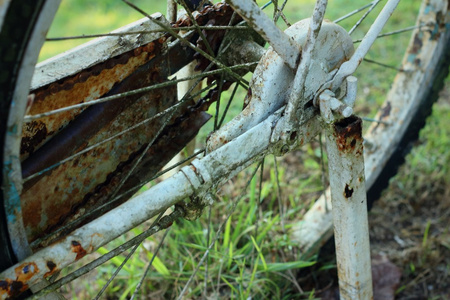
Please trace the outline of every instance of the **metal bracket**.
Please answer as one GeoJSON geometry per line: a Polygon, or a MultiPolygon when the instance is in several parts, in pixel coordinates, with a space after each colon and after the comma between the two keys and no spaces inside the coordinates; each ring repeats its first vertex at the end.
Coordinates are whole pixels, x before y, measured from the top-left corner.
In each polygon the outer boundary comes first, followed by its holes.
{"type": "Polygon", "coordinates": [[[353,76],[346,77],[346,84],[344,84],[342,88],[345,88],[345,95],[340,97],[341,99],[336,98],[334,93],[328,89],[322,92],[322,93],[318,98],[318,104],[316,101],[315,105],[319,106],[322,117],[326,123],[330,123],[337,119],[347,118],[351,116],[353,112],[353,106],[355,102],[357,86],[357,78],[353,76]]]}

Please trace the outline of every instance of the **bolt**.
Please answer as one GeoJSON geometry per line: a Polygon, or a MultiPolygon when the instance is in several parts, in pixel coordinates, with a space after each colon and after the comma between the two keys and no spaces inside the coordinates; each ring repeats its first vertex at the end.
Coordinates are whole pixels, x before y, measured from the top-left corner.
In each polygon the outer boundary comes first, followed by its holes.
{"type": "Polygon", "coordinates": [[[334,119],[333,114],[332,116],[332,111],[341,115],[341,116],[346,118],[352,115],[353,109],[334,97],[335,95],[334,93],[326,89],[319,97],[320,108],[321,114],[324,119],[327,123],[331,123],[334,119]]]}
{"type": "Polygon", "coordinates": [[[353,76],[349,76],[346,78],[347,88],[346,94],[345,96],[343,100],[343,101],[347,106],[352,107],[353,107],[354,104],[356,99],[357,87],[357,78],[353,76]]]}

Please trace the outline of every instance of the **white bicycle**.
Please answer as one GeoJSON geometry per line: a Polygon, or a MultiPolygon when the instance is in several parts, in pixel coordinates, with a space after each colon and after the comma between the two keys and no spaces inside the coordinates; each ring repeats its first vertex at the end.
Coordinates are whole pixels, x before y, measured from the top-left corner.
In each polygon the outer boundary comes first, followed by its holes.
{"type": "MultiPolygon", "coordinates": [[[[400,0],[389,0],[361,41],[353,41],[350,35],[367,14],[348,32],[334,22],[323,20],[328,1],[318,0],[311,18],[292,24],[283,34],[273,20],[286,19],[282,9],[289,4],[273,1],[273,19],[269,18],[254,1],[238,0],[214,4],[204,1],[179,0],[187,15],[176,20],[176,5],[170,2],[166,16],[158,13],[149,15],[133,4],[124,0],[132,9],[142,13],[145,18],[35,66],[39,52],[60,0],[9,1],[0,5],[0,151],[2,159],[0,210],[1,217],[0,232],[0,294],[2,299],[17,297],[23,293],[39,297],[58,288],[126,250],[140,244],[148,236],[170,226],[178,218],[195,219],[205,207],[214,204],[218,187],[239,172],[270,154],[283,155],[309,142],[332,123],[337,126],[348,146],[361,154],[362,138],[351,134],[344,128],[362,127],[353,114],[356,97],[356,79],[353,75],[377,37],[412,32],[402,63],[379,113],[364,135],[364,161],[359,176],[348,175],[364,183],[370,203],[377,197],[402,162],[407,145],[416,138],[449,71],[449,0],[424,0],[414,26],[383,34],[381,30],[400,0]],[[206,141],[206,148],[187,158],[189,164],[170,177],[130,199],[141,187],[164,173],[161,169],[194,138],[210,117],[206,112],[212,104],[216,107],[213,132],[206,141]],[[76,271],[53,282],[62,269],[140,224],[159,215],[151,228],[76,271]],[[238,86],[248,91],[242,112],[222,127],[230,104],[222,99],[231,86],[233,99],[238,86]],[[172,75],[196,59],[199,73],[190,73],[182,79],[172,75]],[[190,81],[184,94],[177,93],[177,83],[190,81]],[[250,71],[254,74],[249,82],[244,75],[250,71]],[[265,42],[270,44],[269,50],[263,47],[265,42]],[[171,213],[161,216],[170,207],[171,213]]],[[[331,211],[326,208],[331,198],[323,195],[304,216],[296,232],[302,257],[310,257],[332,234],[331,211]]],[[[355,197],[356,183],[342,184],[344,198],[355,197]]],[[[376,0],[342,18],[350,16],[364,9],[373,10],[381,0],[376,0]]],[[[199,265],[203,263],[219,234],[210,243],[199,265]]],[[[183,290],[175,293],[180,299],[187,291],[191,278],[183,290]]]]}

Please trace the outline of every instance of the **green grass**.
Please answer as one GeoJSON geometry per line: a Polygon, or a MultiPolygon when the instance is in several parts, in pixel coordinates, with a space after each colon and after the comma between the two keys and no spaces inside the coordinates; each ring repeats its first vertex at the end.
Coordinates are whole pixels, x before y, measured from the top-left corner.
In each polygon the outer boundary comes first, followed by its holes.
{"type": "MultiPolygon", "coordinates": [[[[212,223],[208,224],[208,212],[194,222],[182,221],[173,224],[162,249],[158,253],[141,289],[141,295],[150,295],[154,298],[175,298],[189,278],[219,226],[224,220],[235,198],[242,198],[235,212],[225,223],[224,230],[211,250],[206,264],[199,268],[187,296],[195,299],[202,295],[225,299],[269,298],[280,299],[298,298],[303,299],[314,299],[314,290],[300,292],[295,288],[293,275],[301,268],[313,265],[315,261],[300,261],[298,252],[285,231],[308,209],[322,189],[321,154],[316,142],[291,155],[288,160],[278,160],[278,181],[270,156],[266,160],[261,182],[254,177],[247,190],[242,191],[251,171],[244,171],[220,190],[211,214],[212,223]],[[280,182],[283,198],[279,198],[276,181],[280,182]],[[281,215],[280,206],[285,213],[281,215]]],[[[48,36],[54,37],[108,32],[142,17],[120,1],[64,1],[48,36]]],[[[434,113],[428,122],[434,127],[427,127],[422,135],[422,140],[426,137],[427,143],[413,152],[408,159],[412,170],[420,170],[425,177],[432,174],[433,179],[449,182],[449,132],[442,120],[448,120],[448,108],[434,113]]],[[[358,107],[356,112],[370,115],[379,109],[395,73],[390,70],[363,62],[356,75],[359,79],[358,107]]],[[[127,299],[132,293],[163,234],[159,233],[146,241],[136,252],[107,290],[107,297],[117,299],[127,299]]],[[[395,66],[400,63],[403,46],[410,40],[408,34],[394,38],[386,38],[377,42],[367,57],[395,66]]],[[[126,258],[124,253],[96,270],[94,281],[83,283],[84,293],[80,298],[92,298],[114,270],[126,258]]],[[[401,1],[399,7],[384,32],[414,24],[413,10],[417,9],[421,1],[401,1]]],[[[288,20],[298,20],[309,16],[314,5],[314,0],[302,1],[292,1],[286,11],[288,20]]],[[[85,40],[46,43],[41,54],[41,59],[45,59],[79,44],[85,40]]],[[[328,12],[327,18],[333,20],[366,1],[342,0],[328,12]]],[[[411,171],[396,180],[394,184],[413,193],[417,174],[411,171]]],[[[141,0],[134,2],[148,11],[165,11],[165,1],[149,1],[141,0]]],[[[240,112],[246,92],[241,90],[236,97],[237,101],[231,107],[227,121],[240,112]]],[[[102,255],[125,241],[124,236],[97,251],[102,255]]],[[[423,234],[423,247],[429,246],[432,226],[428,223],[423,234]]],[[[213,126],[211,120],[201,132],[199,144],[203,143],[213,126]]],[[[370,18],[353,35],[358,39],[370,23],[370,18]]],[[[355,20],[355,16],[340,24],[348,30],[355,20]]],[[[145,229],[141,226],[126,236],[137,235],[145,229]]],[[[411,262],[409,268],[413,274],[420,264],[411,262]]],[[[222,103],[226,103],[232,89],[222,95],[222,103]]],[[[214,115],[216,105],[212,105],[209,112],[214,115]]],[[[278,24],[282,29],[287,26],[280,20],[278,24]]],[[[321,269],[336,267],[330,264],[321,269]]],[[[272,14],[269,7],[267,14],[272,14]]]]}
{"type": "MultiPolygon", "coordinates": [[[[250,296],[260,298],[270,295],[279,299],[284,295],[299,296],[298,292],[292,290],[291,285],[280,273],[313,265],[315,261],[300,261],[291,254],[289,248],[296,246],[289,242],[280,225],[280,215],[271,210],[264,210],[258,218],[259,182],[255,177],[251,182],[247,192],[235,196],[243,198],[237,205],[236,213],[227,220],[223,233],[213,247],[208,258],[208,275],[206,275],[205,265],[201,267],[192,284],[188,295],[195,298],[204,293],[210,296],[225,299],[233,298],[246,299],[250,296]],[[288,257],[287,262],[276,252],[284,251],[284,257],[288,257]],[[206,277],[208,282],[206,292],[203,285],[206,277]]],[[[225,195],[219,195],[219,199],[212,212],[213,224],[208,225],[207,212],[199,219],[192,222],[184,220],[173,224],[164,244],[146,278],[143,286],[142,295],[156,290],[161,298],[175,298],[185,285],[207,247],[207,227],[211,226],[209,242],[213,239],[219,223],[223,222],[233,200],[225,195]]],[[[123,298],[131,295],[143,271],[146,264],[153,254],[152,250],[158,242],[161,234],[148,239],[137,251],[108,289],[108,295],[123,298]]],[[[114,269],[122,263],[125,255],[121,255],[111,260],[112,264],[106,264],[98,269],[96,285],[100,286],[105,283],[114,269]]],[[[120,238],[97,252],[102,255],[107,252],[106,248],[111,249],[124,242],[124,238],[120,238]]],[[[249,172],[245,172],[236,178],[236,184],[245,181],[249,172]]],[[[140,226],[132,232],[136,235],[144,230],[140,226]]],[[[262,185],[274,184],[272,177],[262,185]]],[[[271,199],[273,195],[265,192],[264,198],[271,199]]],[[[89,297],[94,296],[97,292],[93,290],[89,297]]],[[[289,213],[283,217],[289,218],[289,213]]]]}

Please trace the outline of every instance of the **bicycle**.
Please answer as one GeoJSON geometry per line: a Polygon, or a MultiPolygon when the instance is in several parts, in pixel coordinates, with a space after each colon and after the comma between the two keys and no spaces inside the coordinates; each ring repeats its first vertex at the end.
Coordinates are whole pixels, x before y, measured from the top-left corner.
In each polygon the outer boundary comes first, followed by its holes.
{"type": "MultiPolygon", "coordinates": [[[[211,166],[208,166],[208,164],[202,165],[195,165],[199,164],[198,161],[193,163],[194,168],[184,168],[183,171],[185,173],[179,173],[175,176],[185,181],[185,186],[181,189],[180,193],[175,195],[171,196],[169,200],[163,200],[161,206],[157,206],[159,202],[154,202],[152,209],[149,209],[147,203],[147,207],[137,206],[133,205],[139,200],[131,200],[131,202],[126,202],[124,205],[117,208],[116,211],[128,206],[127,210],[132,207],[136,208],[139,207],[139,209],[135,209],[137,214],[141,214],[139,218],[136,217],[131,224],[123,225],[119,224],[116,217],[112,218],[117,222],[114,225],[118,228],[121,226],[128,228],[131,228],[152,216],[157,215],[162,209],[162,207],[168,207],[173,205],[184,199],[186,196],[185,192],[189,190],[189,194],[193,192],[193,188],[198,189],[196,193],[200,194],[201,198],[205,198],[212,202],[213,196],[209,190],[210,187],[204,190],[203,189],[200,184],[202,180],[207,181],[207,177],[211,177],[210,172],[200,174],[199,178],[197,173],[196,175],[197,170],[211,169],[211,166]],[[189,180],[187,182],[185,176],[189,176],[189,180]],[[156,206],[159,209],[155,209],[156,206]]],[[[21,174],[18,160],[19,160],[17,153],[18,153],[19,145],[21,137],[20,134],[21,130],[16,129],[21,127],[20,125],[14,126],[9,125],[4,127],[2,124],[2,130],[9,129],[8,134],[3,134],[3,130],[1,136],[5,136],[9,139],[5,141],[5,146],[0,148],[7,154],[12,153],[9,157],[3,164],[4,165],[2,179],[7,182],[3,183],[5,194],[12,193],[13,196],[4,199],[4,206],[8,216],[16,215],[11,212],[18,212],[18,204],[20,207],[20,202],[16,201],[33,201],[31,200],[24,200],[26,199],[22,194],[22,200],[18,200],[20,199],[18,195],[20,190],[21,182],[20,174],[21,174]],[[15,136],[15,139],[11,141],[9,136],[15,136]],[[19,182],[16,181],[19,180],[19,182]]],[[[28,229],[24,229],[20,222],[16,222],[16,219],[9,222],[8,226],[9,234],[7,230],[3,231],[2,240],[3,245],[11,245],[9,247],[5,247],[1,250],[7,250],[1,257],[9,257],[10,261],[5,264],[11,265],[15,260],[14,256],[24,258],[29,257],[31,253],[29,247],[26,246],[31,239],[32,245],[36,248],[42,247],[46,247],[50,243],[54,241],[55,237],[56,236],[52,235],[46,242],[41,239],[43,234],[42,229],[38,226],[42,218],[39,218],[36,222],[31,224],[28,229]],[[12,240],[10,244],[11,236],[14,236],[18,238],[12,240]],[[35,233],[30,233],[30,228],[34,230],[36,229],[35,233]],[[25,235],[24,231],[29,231],[25,235]],[[30,235],[32,236],[30,239],[30,235]],[[11,252],[11,248],[13,249],[11,252]]],[[[241,132],[237,134],[232,134],[230,139],[225,136],[213,135],[211,138],[212,141],[216,140],[220,140],[225,137],[230,142],[222,146],[222,140],[219,144],[220,148],[212,143],[209,144],[209,152],[214,153],[219,153],[219,157],[224,158],[231,148],[236,147],[237,142],[231,142],[235,137],[247,140],[246,141],[245,146],[240,153],[245,153],[248,149],[248,136],[241,136],[241,134],[247,133],[253,130],[253,135],[258,126],[260,132],[254,136],[255,140],[261,140],[261,137],[268,134],[272,132],[272,124],[276,122],[281,115],[280,111],[276,111],[282,107],[282,104],[281,106],[270,108],[265,108],[262,112],[263,116],[253,124],[241,132]],[[256,126],[255,129],[249,129],[254,126],[256,126]],[[216,139],[217,136],[221,137],[216,139]],[[265,121],[261,123],[260,121],[265,121]],[[214,152],[213,150],[217,148],[214,152]]],[[[5,79],[2,85],[2,91],[7,91],[12,90],[12,86],[23,94],[19,96],[13,96],[27,101],[22,101],[16,105],[21,105],[20,109],[14,110],[17,114],[22,114],[22,116],[15,116],[14,114],[7,118],[6,116],[7,112],[6,106],[7,108],[10,104],[2,100],[2,119],[4,123],[8,118],[11,119],[18,117],[19,119],[23,119],[23,113],[26,109],[25,108],[27,102],[34,102],[30,109],[36,109],[36,106],[39,101],[39,94],[37,93],[33,96],[26,97],[26,94],[28,94],[28,89],[21,86],[15,87],[14,83],[5,81],[6,80],[16,80],[21,84],[27,86],[27,82],[30,82],[31,72],[25,71],[24,75],[18,75],[21,76],[28,76],[24,79],[13,76],[3,76],[5,79]],[[6,84],[11,88],[3,88],[6,84]]],[[[304,128],[299,131],[295,131],[296,133],[294,136],[292,130],[289,132],[288,137],[282,145],[281,144],[276,146],[272,145],[272,136],[266,136],[265,140],[265,144],[260,144],[258,145],[255,141],[255,147],[259,150],[255,150],[255,153],[259,153],[253,159],[258,160],[263,156],[261,155],[267,152],[267,148],[273,147],[271,150],[279,153],[284,153],[291,149],[298,147],[299,143],[303,143],[305,139],[302,140],[301,130],[304,130],[304,134],[312,132],[312,128],[306,129],[304,128]],[[292,142],[286,142],[292,138],[292,142]]],[[[75,259],[79,259],[87,253],[92,251],[107,240],[118,234],[118,232],[113,232],[109,238],[102,234],[97,235],[98,238],[101,235],[105,236],[105,240],[96,240],[92,237],[91,243],[86,244],[79,239],[73,239],[74,235],[71,236],[69,235],[60,239],[68,242],[70,247],[65,246],[71,253],[76,252],[75,259]]],[[[45,150],[40,150],[43,154],[39,154],[39,160],[40,162],[44,161],[44,166],[39,166],[35,167],[33,162],[28,161],[24,161],[23,166],[33,166],[28,169],[24,167],[25,174],[24,178],[29,177],[27,182],[25,184],[25,189],[29,189],[31,191],[33,187],[38,188],[40,184],[37,184],[43,174],[39,173],[41,169],[45,169],[51,167],[55,163],[51,160],[46,162],[43,155],[47,152],[45,148],[40,148],[45,150]],[[26,172],[31,169],[31,171],[26,172]]],[[[435,56],[431,54],[426,54],[429,56],[421,57],[419,62],[419,60],[413,60],[413,64],[407,66],[412,68],[411,72],[408,68],[406,73],[404,69],[401,76],[410,76],[410,74],[414,74],[414,63],[423,66],[428,59],[432,58],[432,60],[438,60],[437,62],[435,61],[430,62],[430,70],[426,71],[431,74],[426,74],[433,78],[441,73],[448,72],[448,68],[445,63],[441,63],[441,59],[440,55],[435,56]],[[437,63],[441,67],[442,68],[438,70],[435,66],[437,63]]],[[[163,69],[178,68],[174,62],[176,62],[178,58],[176,58],[174,52],[170,52],[172,48],[169,47],[168,53],[168,57],[170,57],[170,66],[163,66],[167,62],[162,59],[156,63],[153,61],[153,65],[149,68],[148,64],[144,72],[152,74],[153,78],[146,78],[152,80],[154,82],[163,81],[165,77],[167,77],[167,73],[162,73],[163,69]],[[153,72],[149,72],[150,69],[153,72]]],[[[133,50],[133,55],[139,55],[142,53],[151,53],[151,55],[146,54],[142,56],[148,55],[145,59],[147,59],[153,55],[157,58],[163,54],[166,50],[164,49],[165,45],[164,39],[168,38],[160,34],[157,41],[154,37],[150,37],[150,43],[143,47],[139,48],[141,50],[133,50]]],[[[436,23],[440,26],[438,26],[434,23],[435,28],[431,25],[427,24],[425,25],[433,27],[433,29],[428,28],[425,30],[431,30],[431,37],[434,38],[438,38],[438,42],[439,44],[436,51],[442,53],[442,57],[446,56],[445,46],[446,48],[448,43],[445,39],[447,35],[440,32],[445,29],[443,29],[445,21],[439,19],[441,23],[436,23]],[[437,36],[442,34],[443,38],[439,37],[439,39],[437,36]]],[[[115,183],[119,185],[119,186],[125,184],[125,186],[121,192],[117,187],[112,189],[112,191],[108,191],[114,196],[112,198],[118,198],[114,205],[118,205],[124,199],[129,196],[130,192],[127,190],[131,187],[134,187],[136,183],[140,181],[143,176],[139,176],[140,178],[135,178],[135,182],[127,183],[120,181],[115,183]]],[[[399,155],[401,151],[396,152],[391,155],[386,155],[386,151],[390,151],[391,150],[386,150],[374,154],[376,155],[380,155],[376,158],[370,159],[365,160],[370,164],[365,168],[370,169],[374,166],[369,163],[379,164],[380,159],[388,159],[397,160],[399,155]]],[[[42,270],[40,271],[46,270],[45,274],[48,276],[54,273],[59,269],[60,263],[57,263],[52,260],[51,259],[50,263],[48,259],[38,264],[37,270],[38,269],[42,270]]],[[[196,121],[197,122],[195,126],[190,126],[185,125],[186,127],[190,128],[194,127],[193,132],[187,137],[181,137],[185,139],[179,145],[185,145],[185,140],[196,133],[196,129],[202,125],[201,123],[205,122],[205,118],[201,112],[201,108],[194,112],[196,113],[193,118],[191,116],[192,122],[196,121]]],[[[146,174],[147,178],[152,178],[155,174],[170,157],[173,153],[179,152],[180,148],[177,148],[167,155],[169,156],[161,160],[160,164],[156,164],[152,161],[148,161],[144,163],[144,167],[146,167],[145,164],[153,166],[153,170],[150,174],[146,174]]],[[[153,140],[149,145],[153,144],[156,138],[156,136],[160,135],[161,131],[158,132],[148,133],[140,138],[139,142],[134,142],[138,145],[132,145],[137,149],[142,147],[145,145],[145,141],[153,140]],[[150,136],[153,134],[153,138],[150,136]]],[[[375,125],[368,131],[382,131],[382,129],[386,129],[380,135],[389,136],[394,129],[392,128],[392,124],[389,124],[389,128],[385,123],[380,122],[375,125]]],[[[379,178],[376,179],[366,174],[368,181],[369,186],[383,185],[386,183],[386,179],[384,173],[382,173],[377,175],[372,175],[379,178]]],[[[183,115],[183,113],[187,114],[188,111],[194,109],[191,107],[183,107],[183,100],[175,107],[183,112],[182,113],[175,111],[177,109],[169,108],[170,117],[168,118],[172,120],[172,116],[178,116],[183,115]]],[[[238,74],[234,73],[232,67],[224,67],[223,65],[222,63],[215,61],[218,65],[225,68],[227,75],[231,77],[240,81],[242,85],[246,86],[245,80],[238,74]]],[[[45,229],[50,231],[50,235],[51,234],[57,233],[64,237],[67,232],[72,231],[73,228],[61,230],[58,231],[55,226],[59,224],[44,224],[45,229]]],[[[384,113],[386,114],[379,119],[384,122],[390,122],[388,121],[383,121],[389,117],[393,117],[392,115],[395,110],[392,103],[389,100],[385,106],[384,113]]],[[[390,144],[385,145],[383,141],[387,140],[384,136],[374,141],[370,147],[378,150],[381,148],[390,149],[390,144]]],[[[305,118],[309,120],[310,116],[313,116],[316,111],[315,106],[310,102],[304,104],[306,108],[305,118]]],[[[173,29],[166,23],[158,20],[163,19],[161,16],[159,17],[153,17],[153,22],[158,21],[157,25],[162,26],[164,30],[174,34],[173,29]]],[[[141,72],[141,75],[137,76],[136,73],[132,74],[136,77],[131,77],[126,84],[131,85],[132,90],[136,87],[132,85],[135,84],[136,78],[140,78],[144,71],[139,69],[136,67],[131,71],[141,72]]],[[[174,215],[183,215],[190,211],[198,209],[194,204],[194,208],[179,207],[175,210],[174,215]]],[[[95,132],[99,129],[91,129],[89,124],[84,130],[87,130],[88,134],[93,136],[98,139],[102,139],[101,138],[102,133],[95,132]],[[93,130],[90,133],[89,130],[93,130]]],[[[69,150],[82,147],[79,138],[78,140],[74,140],[72,144],[69,144],[65,142],[63,144],[65,148],[69,147],[69,150]]],[[[122,108],[114,108],[118,111],[112,113],[114,118],[120,110],[124,109],[132,103],[137,100],[134,98],[129,98],[129,100],[124,102],[122,108]]],[[[29,212],[24,212],[23,215],[31,216],[33,212],[34,214],[34,209],[31,202],[29,202],[29,205],[24,205],[24,202],[22,202],[22,207],[24,210],[29,209],[29,212]]],[[[418,128],[413,128],[408,125],[404,125],[409,122],[397,122],[402,124],[399,127],[400,132],[407,130],[411,130],[417,132],[418,128]]],[[[417,122],[417,118],[423,120],[427,113],[423,111],[421,107],[417,109],[419,113],[423,113],[423,115],[419,117],[411,117],[410,122],[416,123],[420,123],[422,122],[417,122]]],[[[238,163],[232,163],[239,167],[236,168],[240,169],[249,164],[248,158],[244,158],[238,163]]],[[[68,212],[67,210],[62,213],[59,218],[50,217],[52,220],[56,219],[57,223],[61,221],[61,219],[66,218],[69,215],[74,213],[72,212],[68,212]],[[65,217],[62,218],[61,215],[65,217]]],[[[65,204],[69,195],[67,190],[54,189],[51,193],[61,193],[62,195],[66,195],[66,199],[63,200],[65,204]]],[[[8,13],[5,16],[5,24],[9,24],[9,22],[19,22],[19,20],[14,19],[14,17],[8,13]]],[[[329,226],[320,226],[319,230],[320,229],[326,229],[317,235],[321,236],[328,235],[330,234],[329,226]]],[[[166,218],[161,220],[158,226],[162,228],[170,225],[171,221],[166,218]]],[[[164,92],[166,97],[170,98],[175,99],[174,93],[173,89],[169,90],[168,87],[164,92]]],[[[100,202],[101,205],[107,202],[104,199],[103,195],[93,195],[98,197],[91,201],[94,202],[100,202]]],[[[209,49],[204,50],[196,48],[196,50],[206,57],[212,58],[208,51],[211,52],[209,49]]],[[[158,185],[151,190],[153,194],[155,189],[166,189],[164,185],[170,185],[170,181],[158,185]]],[[[61,123],[53,124],[53,128],[57,128],[63,126],[68,123],[67,119],[63,119],[61,123]]],[[[36,60],[37,53],[32,55],[27,54],[23,56],[27,60],[36,60]]],[[[311,248],[311,244],[316,244],[316,240],[312,241],[305,241],[305,248],[309,250],[311,248]]],[[[15,68],[11,65],[1,69],[6,70],[12,74],[14,74],[15,68]]],[[[81,81],[86,80],[90,77],[85,74],[87,73],[79,73],[84,76],[79,76],[76,79],[81,81]]],[[[98,226],[108,224],[104,221],[106,217],[103,219],[99,219],[96,221],[98,225],[92,225],[97,227],[98,226]]],[[[42,139],[42,137],[37,134],[29,134],[28,139],[42,139]]],[[[17,275],[20,280],[23,276],[27,277],[29,276],[22,275],[28,272],[29,268],[33,268],[31,264],[26,264],[26,268],[27,272],[23,271],[24,272],[21,276],[17,275]]],[[[410,54],[417,56],[418,54],[420,56],[420,53],[416,53],[413,51],[420,51],[417,49],[417,44],[421,44],[416,41],[416,48],[413,47],[410,54]]],[[[121,88],[126,89],[120,86],[115,86],[116,90],[110,93],[122,92],[121,88]]],[[[120,65],[120,62],[114,62],[106,67],[112,69],[113,66],[120,65]]],[[[28,151],[31,153],[38,153],[37,151],[35,152],[32,148],[40,146],[33,145],[30,146],[28,151]]],[[[428,46],[426,38],[422,36],[421,46],[425,45],[428,46]]],[[[75,226],[79,226],[79,222],[75,215],[73,220],[68,220],[74,222],[75,226]]],[[[423,106],[431,107],[432,101],[430,102],[424,101],[423,106]]],[[[160,111],[168,108],[163,105],[167,105],[167,102],[159,105],[163,107],[156,111],[160,111]]],[[[54,209],[54,202],[47,209],[47,213],[54,209]]],[[[95,67],[90,70],[93,74],[100,73],[95,67]]],[[[45,4],[39,3],[29,4],[38,6],[42,5],[53,6],[47,3],[45,4]]],[[[18,58],[22,59],[22,52],[18,50],[15,55],[19,56],[18,58]]],[[[202,104],[206,106],[208,101],[204,101],[205,103],[197,103],[197,107],[202,107],[202,104]]],[[[387,172],[391,171],[384,169],[382,170],[377,170],[373,173],[387,172]]],[[[168,121],[164,121],[153,118],[152,121],[157,122],[155,121],[164,122],[161,124],[168,123],[168,121]]],[[[418,31],[423,35],[430,34],[429,31],[418,31]]],[[[209,72],[209,69],[206,69],[206,74],[215,75],[214,71],[209,72]]],[[[324,207],[323,202],[318,202],[316,207],[324,207]]],[[[184,47],[183,43],[178,43],[173,47],[184,47]]],[[[445,20],[445,13],[442,13],[438,16],[444,20],[445,20]]],[[[216,180],[222,179],[226,174],[220,174],[216,180]]],[[[401,137],[408,136],[408,133],[400,133],[399,136],[401,137]]],[[[8,9],[12,10],[12,7],[18,2],[11,2],[10,5],[12,5],[8,9]]],[[[56,142],[62,143],[63,139],[61,135],[56,142]]],[[[428,5],[442,5],[446,2],[439,2],[438,4],[434,3],[428,5]]],[[[35,127],[28,131],[31,133],[36,132],[36,127],[35,127]]],[[[53,160],[59,161],[63,158],[53,157],[53,160]]],[[[88,236],[93,236],[97,231],[88,233],[88,236]]],[[[291,67],[296,65],[296,58],[291,64],[291,67]]],[[[141,83],[137,83],[142,86],[148,84],[148,80],[147,82],[141,83]]],[[[262,77],[265,73],[261,71],[260,72],[258,76],[262,77]]],[[[279,90],[285,90],[289,87],[283,86],[279,90]]],[[[124,54],[120,59],[129,59],[124,54]]],[[[83,119],[79,118],[77,122],[84,123],[83,119]]],[[[390,164],[385,161],[385,162],[380,164],[383,166],[390,164]]],[[[103,176],[104,175],[93,174],[92,177],[103,176]]],[[[75,236],[83,230],[80,229],[76,231],[75,236]]],[[[108,99],[113,99],[118,98],[118,96],[112,96],[108,99]]],[[[328,218],[320,216],[320,220],[325,220],[328,218]]],[[[419,24],[420,29],[426,26],[423,24],[419,24]]],[[[30,197],[36,194],[33,192],[29,192],[30,197]]],[[[315,212],[313,211],[308,215],[304,217],[307,218],[315,212]]],[[[142,196],[133,199],[142,199],[146,196],[142,196]]],[[[229,173],[230,171],[224,169],[223,173],[229,173]]],[[[179,118],[175,121],[181,122],[184,121],[179,118]]],[[[121,172],[127,172],[125,166],[121,172]]],[[[188,56],[194,55],[193,51],[191,51],[188,56]]],[[[6,56],[2,56],[6,59],[10,59],[11,57],[6,56]]],[[[11,100],[11,93],[6,96],[11,100]]],[[[183,126],[183,125],[174,125],[175,128],[183,126]]],[[[6,31],[2,31],[4,38],[6,34],[6,31]]],[[[165,192],[163,197],[167,197],[169,195],[165,192]]],[[[61,85],[63,90],[68,86],[61,85]]],[[[80,211],[75,214],[83,214],[83,211],[80,211]]],[[[115,130],[119,132],[123,130],[120,128],[115,130]]],[[[55,177],[54,181],[59,181],[59,178],[55,177]]],[[[447,62],[446,58],[442,58],[442,61],[447,62]]],[[[153,125],[148,128],[154,127],[158,127],[158,125],[153,125]]],[[[206,157],[202,160],[202,164],[207,159],[206,157]]],[[[250,65],[245,65],[242,67],[248,68],[250,65]]],[[[108,97],[109,94],[102,93],[103,95],[108,97]]],[[[106,149],[105,151],[112,151],[113,148],[110,148],[110,150],[106,149]]],[[[80,172],[73,169],[75,174],[80,172]]],[[[85,165],[88,163],[86,161],[81,163],[85,165]]],[[[160,85],[155,87],[160,88],[164,85],[160,85]]],[[[425,83],[429,81],[428,79],[424,79],[425,83]]],[[[131,141],[126,141],[123,143],[131,143],[131,141]]],[[[401,144],[406,141],[402,141],[399,146],[401,149],[401,144]]],[[[280,132],[286,134],[287,131],[282,131],[280,132]]],[[[227,18],[226,23],[231,22],[227,18]]],[[[348,56],[343,60],[348,60],[349,58],[348,56]]],[[[153,116],[159,116],[156,112],[153,116]]],[[[419,128],[423,124],[417,124],[419,128]]],[[[136,140],[135,135],[132,140],[132,141],[136,140]]],[[[63,151],[58,150],[57,153],[61,153],[63,151]]],[[[9,221],[12,218],[4,218],[9,221]]],[[[28,34],[25,29],[24,35],[28,34]]],[[[163,144],[162,149],[167,146],[163,144]]],[[[120,164],[117,162],[115,168],[120,164]]],[[[407,137],[406,140],[410,140],[410,137],[407,137]]],[[[142,160],[139,157],[135,160],[142,160]]],[[[25,286],[21,285],[20,290],[25,286]]],[[[175,104],[174,100],[172,100],[172,104],[175,104]]],[[[27,155],[27,153],[22,153],[22,155],[27,155]]],[[[65,155],[64,159],[67,159],[67,155],[65,155]]],[[[138,170],[136,174],[141,174],[138,170]]],[[[12,286],[9,282],[7,286],[12,286]]],[[[6,39],[2,38],[3,41],[7,41],[6,39]]],[[[109,119],[104,122],[108,122],[111,120],[109,119]]],[[[221,89],[219,86],[219,95],[221,89]]],[[[83,106],[77,106],[78,109],[83,106]]],[[[41,214],[40,217],[41,217],[46,214],[41,214]]],[[[126,54],[130,55],[131,51],[126,54]]],[[[34,12],[30,9],[30,13],[34,12]]],[[[201,32],[197,33],[201,36],[201,32]]],[[[177,33],[176,37],[180,37],[177,33]]],[[[280,65],[284,66],[284,62],[280,65]]],[[[424,97],[424,95],[420,95],[420,97],[424,97]]],[[[317,123],[315,127],[319,127],[317,123]]],[[[52,146],[51,148],[55,147],[57,150],[56,146],[52,146]]],[[[52,171],[53,175],[56,171],[52,171]]],[[[445,11],[445,8],[439,8],[442,9],[445,11]]],[[[28,61],[24,64],[29,64],[28,61]]],[[[180,63],[181,66],[185,63],[180,63]]],[[[257,96],[258,93],[253,93],[257,96]]],[[[231,171],[232,174],[236,171],[231,171]]],[[[144,194],[149,196],[149,193],[144,194]]],[[[76,207],[76,204],[71,205],[76,207]]],[[[208,48],[206,44],[204,47],[208,48]]],[[[407,78],[403,80],[408,81],[407,78]]],[[[53,130],[46,130],[51,132],[53,130]]],[[[134,108],[131,110],[136,111],[134,108]]],[[[245,28],[239,28],[243,30],[245,28]]],[[[13,64],[17,62],[11,62],[13,64]]],[[[71,79],[75,80],[75,77],[71,79]]],[[[126,87],[128,90],[130,87],[126,87]]],[[[102,101],[106,99],[104,97],[102,101]]],[[[251,107],[250,103],[249,106],[246,107],[251,107]]],[[[293,111],[297,111],[294,108],[293,111]]],[[[38,141],[39,144],[42,141],[38,141]]],[[[392,142],[395,144],[398,142],[392,142]]],[[[77,190],[74,187],[73,190],[77,190]]],[[[89,205],[87,209],[89,211],[89,205]]],[[[312,248],[311,251],[315,251],[312,248]]],[[[7,62],[2,62],[5,64],[7,62]]],[[[431,91],[434,93],[436,91],[431,91]]],[[[94,144],[96,142],[91,142],[94,144]]],[[[172,188],[172,193],[174,190],[172,188]]],[[[152,89],[155,89],[153,86],[152,89]]],[[[21,121],[18,123],[21,124],[21,121]]],[[[49,249],[50,247],[45,248],[49,249]]],[[[194,23],[196,22],[190,21],[194,23]]],[[[4,49],[3,47],[0,49],[4,49]]],[[[89,64],[93,64],[92,62],[89,64]]],[[[250,95],[252,96],[252,92],[250,95]]],[[[92,114],[90,117],[92,118],[92,114]]],[[[140,118],[144,118],[143,116],[140,118]]],[[[111,88],[112,86],[108,87],[111,88]]],[[[255,24],[252,25],[255,26],[255,24]]],[[[52,93],[52,91],[49,92],[52,93]]],[[[130,168],[133,169],[133,167],[130,168]]]]}

